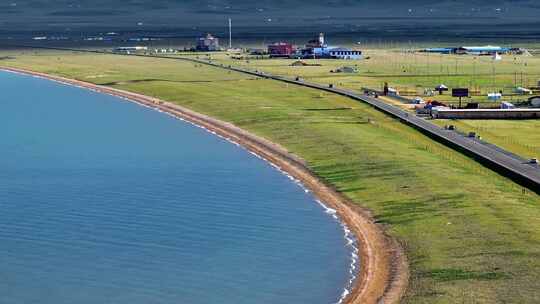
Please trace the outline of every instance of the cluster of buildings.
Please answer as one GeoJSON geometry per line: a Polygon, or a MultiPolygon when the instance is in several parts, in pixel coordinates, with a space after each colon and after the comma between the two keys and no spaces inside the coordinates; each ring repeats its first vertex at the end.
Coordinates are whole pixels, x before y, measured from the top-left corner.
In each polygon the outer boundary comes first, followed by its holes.
{"type": "MultiPolygon", "coordinates": [[[[197,39],[197,43],[195,47],[190,50],[194,51],[207,52],[220,51],[223,49],[220,47],[219,38],[215,37],[210,34],[204,36],[197,39]]],[[[113,50],[116,53],[132,54],[137,53],[148,53],[146,52],[155,53],[175,53],[179,51],[171,48],[158,48],[151,50],[146,46],[129,46],[127,47],[118,47],[113,50]]],[[[140,41],[138,40],[128,40],[131,41],[140,41]]],[[[147,40],[141,40],[144,41],[149,41],[147,40]]]]}
{"type": "Polygon", "coordinates": [[[326,43],[324,33],[320,33],[319,38],[311,40],[302,48],[298,48],[287,42],[279,42],[269,45],[267,53],[272,57],[293,58],[312,58],[317,59],[321,58],[334,59],[343,59],[358,60],[362,58],[362,52],[358,50],[354,50],[349,48],[330,46],[326,43]]]}
{"type": "MultiPolygon", "coordinates": [[[[357,60],[362,59],[362,51],[338,46],[330,46],[326,43],[324,33],[320,33],[320,35],[315,39],[308,41],[304,47],[297,47],[288,42],[278,42],[268,45],[267,50],[253,50],[251,54],[260,55],[268,55],[272,58],[285,58],[308,59],[334,59],[357,60]]],[[[211,34],[207,34],[198,38],[195,47],[191,49],[192,51],[207,52],[222,51],[223,49],[220,45],[220,40],[211,34]]],[[[137,47],[120,47],[113,50],[117,53],[126,53],[128,54],[148,51],[148,47],[135,46],[137,47]]],[[[156,53],[171,52],[168,50],[166,51],[160,50],[156,53]]]]}
{"type": "Polygon", "coordinates": [[[465,55],[487,56],[491,56],[499,54],[512,54],[521,55],[526,53],[526,50],[519,48],[514,48],[495,46],[487,45],[489,46],[465,46],[459,47],[437,48],[428,48],[419,51],[426,53],[449,54],[465,55]]]}
{"type": "MultiPolygon", "coordinates": [[[[322,33],[315,39],[311,40],[303,47],[297,47],[288,42],[278,42],[268,45],[267,50],[255,49],[251,50],[252,55],[268,55],[272,58],[320,59],[322,58],[333,59],[343,59],[358,60],[362,58],[362,52],[359,50],[355,50],[348,48],[334,46],[330,46],[326,43],[324,33],[322,33]]],[[[205,36],[198,38],[194,51],[206,52],[221,51],[224,49],[220,46],[219,38],[209,34],[205,35],[205,36]]]]}

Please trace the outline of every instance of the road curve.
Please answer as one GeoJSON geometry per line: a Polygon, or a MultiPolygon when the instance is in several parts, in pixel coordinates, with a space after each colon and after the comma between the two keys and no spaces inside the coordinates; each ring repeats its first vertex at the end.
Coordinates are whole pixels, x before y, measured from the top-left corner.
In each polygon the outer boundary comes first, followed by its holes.
{"type": "MultiPolygon", "coordinates": [[[[462,152],[476,159],[488,167],[506,176],[540,194],[540,166],[531,164],[525,160],[514,156],[509,152],[502,149],[462,135],[454,131],[444,129],[422,118],[375,98],[364,95],[358,94],[349,90],[342,89],[309,82],[299,79],[292,79],[273,75],[258,71],[252,71],[235,67],[191,58],[179,57],[178,59],[199,63],[265,78],[280,81],[333,93],[347,97],[368,104],[381,111],[419,130],[425,134],[436,140],[462,152]]],[[[161,58],[175,58],[169,57],[161,56],[161,58]]]]}

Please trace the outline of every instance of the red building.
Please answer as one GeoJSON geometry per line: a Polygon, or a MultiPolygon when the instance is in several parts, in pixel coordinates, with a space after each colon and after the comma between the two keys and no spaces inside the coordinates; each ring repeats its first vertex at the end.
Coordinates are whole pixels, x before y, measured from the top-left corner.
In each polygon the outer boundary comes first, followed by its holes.
{"type": "Polygon", "coordinates": [[[277,42],[279,43],[275,43],[268,46],[268,54],[272,57],[287,57],[293,54],[294,52],[294,48],[292,44],[284,42],[277,42]]]}

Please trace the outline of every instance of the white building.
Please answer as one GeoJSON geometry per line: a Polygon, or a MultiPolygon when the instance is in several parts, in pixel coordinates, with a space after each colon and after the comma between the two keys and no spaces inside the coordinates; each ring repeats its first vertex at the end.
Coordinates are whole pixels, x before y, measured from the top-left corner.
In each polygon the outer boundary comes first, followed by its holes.
{"type": "Polygon", "coordinates": [[[148,47],[144,46],[135,46],[131,47],[118,47],[113,50],[114,52],[118,53],[122,53],[129,54],[139,52],[147,51],[148,49],[148,47]]]}
{"type": "Polygon", "coordinates": [[[219,42],[219,38],[215,37],[208,33],[205,37],[200,37],[197,41],[196,51],[209,52],[220,51],[221,49],[219,42]]]}
{"type": "Polygon", "coordinates": [[[321,58],[342,59],[346,59],[357,60],[362,58],[362,52],[357,50],[353,50],[348,48],[344,48],[336,46],[329,46],[326,41],[323,33],[321,33],[318,38],[309,41],[304,49],[300,50],[299,54],[305,58],[321,58]]]}
{"type": "Polygon", "coordinates": [[[331,58],[340,59],[354,60],[358,60],[362,58],[362,52],[357,50],[354,50],[346,48],[332,48],[328,50],[328,53],[331,58]]]}
{"type": "Polygon", "coordinates": [[[484,55],[506,54],[511,51],[511,49],[506,47],[494,46],[489,45],[487,46],[466,46],[458,48],[456,51],[457,54],[484,55]]]}

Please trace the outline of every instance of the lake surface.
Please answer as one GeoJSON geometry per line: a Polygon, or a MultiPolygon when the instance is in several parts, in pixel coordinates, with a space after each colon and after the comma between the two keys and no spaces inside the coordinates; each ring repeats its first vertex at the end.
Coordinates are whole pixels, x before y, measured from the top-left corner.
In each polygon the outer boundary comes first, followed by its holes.
{"type": "Polygon", "coordinates": [[[114,97],[37,78],[0,72],[0,261],[0,303],[131,303],[231,303],[336,303],[350,280],[351,251],[340,223],[325,211],[309,193],[269,164],[237,146],[194,126],[164,114],[114,97]]]}

